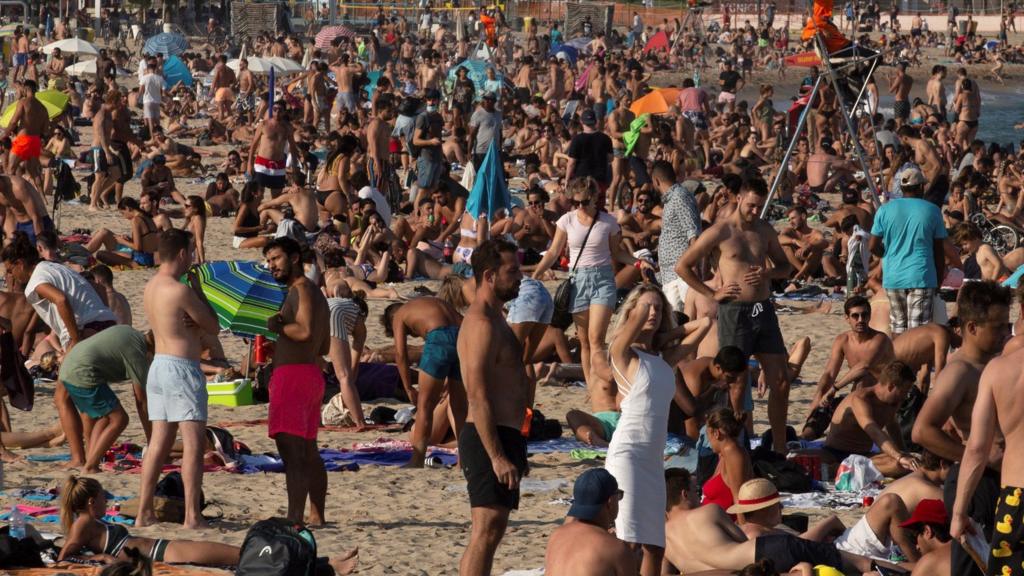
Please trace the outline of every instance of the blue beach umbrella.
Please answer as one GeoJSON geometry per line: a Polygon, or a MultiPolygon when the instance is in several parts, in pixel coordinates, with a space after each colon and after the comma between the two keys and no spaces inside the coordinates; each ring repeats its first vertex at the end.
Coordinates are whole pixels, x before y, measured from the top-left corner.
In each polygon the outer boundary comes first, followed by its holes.
{"type": "Polygon", "coordinates": [[[165,32],[156,35],[148,39],[144,45],[143,52],[150,55],[162,54],[167,55],[177,55],[187,50],[189,45],[187,39],[183,36],[179,34],[165,32]]]}
{"type": "Polygon", "coordinates": [[[491,143],[481,165],[477,170],[474,185],[467,201],[466,210],[473,218],[477,218],[479,214],[486,211],[489,220],[493,221],[495,213],[500,209],[511,210],[511,201],[505,178],[497,139],[491,141],[491,143]]]}

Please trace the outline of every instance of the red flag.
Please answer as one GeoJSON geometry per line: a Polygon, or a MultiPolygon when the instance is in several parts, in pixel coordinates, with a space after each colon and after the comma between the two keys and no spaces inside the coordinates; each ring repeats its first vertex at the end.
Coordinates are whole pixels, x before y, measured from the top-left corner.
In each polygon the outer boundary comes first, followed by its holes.
{"type": "Polygon", "coordinates": [[[642,51],[645,54],[652,50],[658,49],[668,51],[670,45],[668,36],[664,31],[660,31],[650,38],[650,39],[642,51]]]}

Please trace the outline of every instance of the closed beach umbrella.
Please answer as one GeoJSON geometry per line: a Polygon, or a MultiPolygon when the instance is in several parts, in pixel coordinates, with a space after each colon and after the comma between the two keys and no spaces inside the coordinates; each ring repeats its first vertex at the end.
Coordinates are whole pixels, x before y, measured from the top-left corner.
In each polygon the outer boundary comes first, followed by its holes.
{"type": "Polygon", "coordinates": [[[491,141],[491,145],[481,164],[477,169],[473,187],[466,204],[466,210],[473,218],[477,218],[481,213],[486,212],[489,220],[493,221],[498,210],[503,208],[507,213],[511,208],[511,201],[505,178],[497,139],[491,141]]]}
{"type": "Polygon", "coordinates": [[[177,55],[182,53],[188,49],[189,44],[186,38],[180,34],[165,32],[156,35],[148,39],[145,44],[143,50],[144,53],[150,55],[162,54],[167,55],[177,55]]]}
{"type": "Polygon", "coordinates": [[[275,340],[277,335],[267,329],[268,319],[280,311],[288,289],[276,281],[265,266],[255,261],[218,261],[201,264],[193,267],[189,274],[194,274],[204,295],[215,311],[221,328],[243,337],[264,336],[275,340]]]}
{"type": "Polygon", "coordinates": [[[64,54],[91,55],[97,55],[100,53],[94,45],[84,40],[77,38],[70,38],[48,44],[42,48],[43,52],[48,55],[52,53],[54,49],[59,48],[64,54]]]}
{"type": "Polygon", "coordinates": [[[329,48],[333,40],[338,37],[349,38],[355,38],[356,33],[348,27],[340,25],[334,25],[322,28],[317,34],[315,38],[315,46],[318,48],[329,48]]]}
{"type": "MultiPolygon", "coordinates": [[[[36,93],[35,98],[44,105],[48,113],[49,119],[54,119],[66,110],[69,102],[69,96],[60,91],[54,90],[45,90],[36,93]]],[[[8,105],[0,116],[0,127],[7,128],[13,118],[17,105],[17,100],[8,105]]]]}

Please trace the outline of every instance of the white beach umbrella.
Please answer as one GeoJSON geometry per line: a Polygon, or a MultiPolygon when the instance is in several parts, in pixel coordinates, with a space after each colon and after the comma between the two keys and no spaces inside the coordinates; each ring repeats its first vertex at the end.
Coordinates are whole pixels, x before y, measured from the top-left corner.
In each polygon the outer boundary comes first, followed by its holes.
{"type": "MultiPolygon", "coordinates": [[[[276,67],[268,59],[252,56],[246,58],[248,65],[248,69],[255,74],[268,74],[271,69],[276,67]]],[[[239,71],[239,59],[234,59],[227,62],[228,67],[237,72],[239,71]]]]}
{"type": "Polygon", "coordinates": [[[97,75],[97,63],[96,59],[88,59],[76,63],[65,68],[65,72],[70,76],[93,75],[97,75]]]}
{"type": "Polygon", "coordinates": [[[98,55],[99,53],[96,47],[92,44],[84,40],[77,38],[69,38],[46,45],[41,49],[45,54],[50,55],[55,48],[59,48],[63,53],[83,55],[98,55]]]}
{"type": "Polygon", "coordinates": [[[270,62],[276,69],[276,72],[283,75],[301,73],[305,71],[302,65],[294,60],[282,57],[270,57],[265,59],[270,62]]]}

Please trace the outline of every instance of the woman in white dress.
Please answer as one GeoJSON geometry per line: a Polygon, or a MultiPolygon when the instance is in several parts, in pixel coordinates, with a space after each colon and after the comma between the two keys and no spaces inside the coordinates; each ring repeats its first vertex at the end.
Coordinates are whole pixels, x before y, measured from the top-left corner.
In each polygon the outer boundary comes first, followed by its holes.
{"type": "Polygon", "coordinates": [[[668,303],[660,289],[650,284],[643,284],[634,289],[623,303],[609,351],[621,409],[621,419],[609,446],[605,467],[616,479],[624,494],[616,521],[617,538],[644,552],[640,575],[651,576],[660,574],[665,542],[665,511],[666,499],[663,460],[663,454],[667,438],[667,423],[670,407],[676,387],[672,365],[679,360],[684,347],[676,347],[666,350],[668,357],[662,359],[660,346],[676,332],[668,303]]]}

